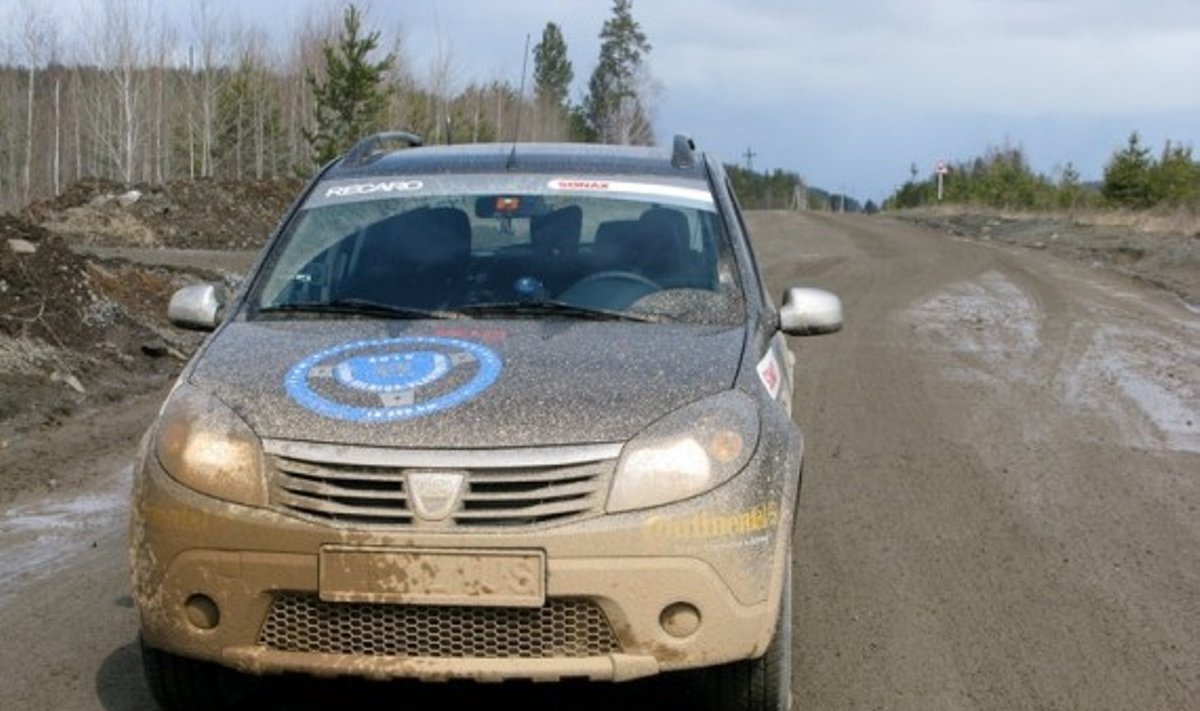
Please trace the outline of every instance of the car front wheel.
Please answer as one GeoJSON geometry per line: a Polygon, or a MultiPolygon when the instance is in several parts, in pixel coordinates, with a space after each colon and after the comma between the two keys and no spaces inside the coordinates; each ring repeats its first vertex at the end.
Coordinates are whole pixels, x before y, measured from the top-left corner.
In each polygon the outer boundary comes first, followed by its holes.
{"type": "Polygon", "coordinates": [[[792,706],[792,610],[791,563],[789,559],[784,585],[779,618],[772,640],[765,654],[759,658],[729,663],[715,667],[687,672],[683,680],[694,702],[691,707],[717,711],[789,711],[792,706]]]}
{"type": "Polygon", "coordinates": [[[148,647],[142,642],[141,647],[144,672],[152,696],[162,711],[225,711],[240,708],[248,698],[251,687],[250,679],[230,669],[213,664],[176,655],[148,647]]]}

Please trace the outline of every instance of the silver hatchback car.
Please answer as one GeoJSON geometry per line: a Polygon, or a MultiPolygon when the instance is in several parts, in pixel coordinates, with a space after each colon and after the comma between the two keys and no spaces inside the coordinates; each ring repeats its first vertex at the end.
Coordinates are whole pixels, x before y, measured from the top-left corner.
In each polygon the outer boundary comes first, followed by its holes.
{"type": "Polygon", "coordinates": [[[785,337],[838,331],[842,318],[838,297],[815,288],[789,288],[777,309],[765,290],[735,197],[721,166],[680,135],[669,149],[537,144],[424,147],[408,133],[372,136],[318,173],[285,217],[239,292],[226,298],[215,285],[190,286],[175,295],[168,310],[174,323],[213,331],[186,367],[144,440],[133,493],[131,561],[148,684],[167,710],[222,706],[231,681],[282,672],[432,680],[587,679],[616,682],[666,673],[699,690],[704,705],[722,709],[786,709],[790,704],[791,543],[802,465],[802,436],[791,417],[793,354],[785,337]]]}

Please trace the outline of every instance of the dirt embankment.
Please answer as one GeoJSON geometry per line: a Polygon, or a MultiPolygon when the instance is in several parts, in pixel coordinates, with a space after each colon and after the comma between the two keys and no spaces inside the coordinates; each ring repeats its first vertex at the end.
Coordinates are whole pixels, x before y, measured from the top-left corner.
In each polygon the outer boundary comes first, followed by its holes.
{"type": "Polygon", "coordinates": [[[1200,308],[1200,218],[1188,215],[1144,215],[1125,213],[1091,213],[1072,215],[1023,214],[1004,215],[950,209],[903,211],[892,216],[945,232],[982,241],[992,241],[1039,250],[1101,268],[1117,271],[1174,293],[1194,309],[1200,308]]]}
{"type": "Polygon", "coordinates": [[[90,397],[115,397],[147,376],[163,372],[162,356],[169,353],[169,343],[158,335],[154,305],[163,303],[177,282],[175,275],[159,270],[133,267],[123,263],[90,261],[74,253],[62,239],[12,217],[0,218],[0,232],[6,239],[0,257],[0,419],[24,420],[24,424],[50,422],[90,397]]]}
{"type": "Polygon", "coordinates": [[[0,471],[0,503],[39,485],[46,474],[26,457],[17,457],[22,442],[74,415],[160,388],[174,377],[203,336],[169,326],[164,310],[175,289],[198,280],[236,282],[237,275],[226,271],[162,266],[86,253],[86,249],[100,247],[249,250],[259,249],[301,186],[297,179],[233,183],[213,181],[181,182],[159,187],[129,187],[99,180],[75,184],[56,200],[35,203],[18,215],[0,215],[0,471]]]}
{"type": "Polygon", "coordinates": [[[161,186],[140,185],[130,187],[99,179],[82,181],[72,186],[57,199],[32,204],[22,212],[22,218],[66,239],[73,244],[110,247],[166,247],[188,249],[256,249],[262,245],[302,186],[301,180],[280,178],[257,181],[231,181],[208,179],[174,182],[161,186]]]}

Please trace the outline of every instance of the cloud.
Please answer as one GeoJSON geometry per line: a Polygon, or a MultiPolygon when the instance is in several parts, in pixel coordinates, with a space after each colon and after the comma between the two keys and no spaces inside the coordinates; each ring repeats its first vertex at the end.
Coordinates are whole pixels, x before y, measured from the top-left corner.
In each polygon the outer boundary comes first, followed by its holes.
{"type": "Polygon", "coordinates": [[[960,0],[915,4],[920,10],[901,11],[914,3],[844,3],[819,9],[812,3],[737,4],[712,0],[689,4],[670,0],[647,12],[643,21],[656,45],[651,68],[671,91],[709,92],[761,107],[785,104],[794,96],[815,97],[823,101],[867,101],[912,111],[997,112],[1026,115],[1048,112],[1099,115],[1200,108],[1194,73],[1200,61],[1200,3],[1160,2],[1126,3],[1065,0],[960,0]],[[1163,11],[1149,12],[1156,5],[1196,22],[1168,22],[1163,11]],[[692,13],[677,12],[685,6],[696,8],[692,13]]]}

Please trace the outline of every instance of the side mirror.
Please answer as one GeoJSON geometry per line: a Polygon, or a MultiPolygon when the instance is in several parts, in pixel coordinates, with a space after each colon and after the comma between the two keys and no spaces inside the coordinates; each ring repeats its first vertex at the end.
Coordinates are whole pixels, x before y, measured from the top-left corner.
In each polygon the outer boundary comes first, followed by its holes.
{"type": "Polygon", "coordinates": [[[781,330],[788,335],[797,336],[806,336],[833,333],[841,330],[843,323],[843,312],[841,300],[838,296],[822,289],[793,287],[786,290],[783,297],[783,304],[779,314],[781,330]]]}
{"type": "Polygon", "coordinates": [[[172,295],[167,310],[168,319],[172,324],[184,328],[196,330],[211,330],[216,327],[223,304],[219,296],[217,287],[212,284],[200,284],[181,288],[172,295]]]}

